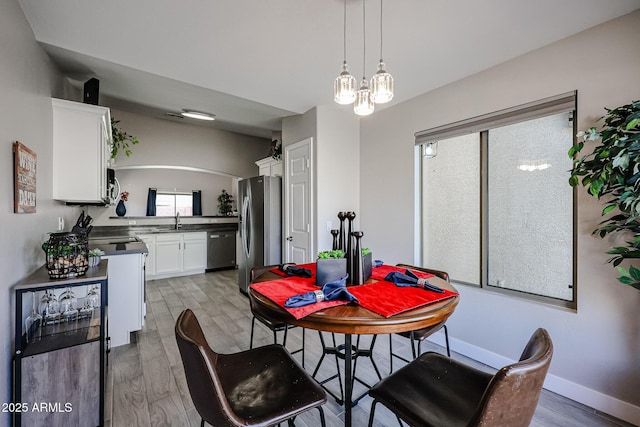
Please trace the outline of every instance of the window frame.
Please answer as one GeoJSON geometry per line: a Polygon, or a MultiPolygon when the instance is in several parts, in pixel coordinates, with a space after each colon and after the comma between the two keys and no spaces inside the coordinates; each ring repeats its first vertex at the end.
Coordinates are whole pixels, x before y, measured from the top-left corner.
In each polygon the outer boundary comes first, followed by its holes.
{"type": "Polygon", "coordinates": [[[416,159],[417,168],[416,179],[416,220],[418,233],[416,237],[416,258],[423,262],[424,206],[422,182],[424,177],[423,172],[422,149],[426,144],[471,133],[479,133],[480,155],[480,183],[479,187],[480,197],[479,215],[480,225],[480,271],[479,284],[459,281],[452,278],[452,282],[536,302],[573,310],[577,310],[578,297],[577,274],[577,191],[573,187],[572,196],[572,222],[571,226],[572,238],[572,282],[570,286],[572,290],[572,299],[568,300],[512,289],[489,285],[489,262],[488,197],[489,193],[488,156],[489,141],[488,136],[491,129],[551,115],[568,112],[571,114],[573,129],[572,144],[575,144],[577,129],[577,90],[526,104],[415,133],[416,159]]]}

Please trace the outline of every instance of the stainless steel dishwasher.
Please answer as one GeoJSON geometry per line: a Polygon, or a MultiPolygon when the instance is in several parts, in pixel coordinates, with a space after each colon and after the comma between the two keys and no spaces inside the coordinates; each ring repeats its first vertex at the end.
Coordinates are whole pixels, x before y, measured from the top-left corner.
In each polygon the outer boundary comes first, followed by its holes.
{"type": "Polygon", "coordinates": [[[207,270],[211,270],[225,268],[236,268],[236,231],[207,231],[207,270]]]}

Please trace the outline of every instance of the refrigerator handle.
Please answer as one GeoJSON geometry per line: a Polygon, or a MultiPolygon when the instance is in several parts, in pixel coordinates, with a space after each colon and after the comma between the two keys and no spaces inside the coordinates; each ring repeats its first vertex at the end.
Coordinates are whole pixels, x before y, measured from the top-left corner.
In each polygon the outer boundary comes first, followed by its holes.
{"type": "Polygon", "coordinates": [[[243,200],[242,207],[242,217],[241,234],[242,240],[241,238],[243,250],[248,260],[250,255],[249,252],[248,242],[247,235],[249,228],[248,222],[250,219],[248,215],[249,203],[249,197],[245,196],[243,200]]]}

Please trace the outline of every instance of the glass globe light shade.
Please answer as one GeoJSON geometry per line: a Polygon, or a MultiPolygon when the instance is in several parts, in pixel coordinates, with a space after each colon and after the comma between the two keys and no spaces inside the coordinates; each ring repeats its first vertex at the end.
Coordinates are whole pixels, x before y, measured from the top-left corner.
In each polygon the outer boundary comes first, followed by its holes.
{"type": "Polygon", "coordinates": [[[342,71],[338,77],[334,80],[334,98],[335,102],[342,105],[346,105],[354,102],[356,95],[356,79],[349,73],[346,61],[342,64],[342,71]]]}
{"type": "Polygon", "coordinates": [[[375,106],[373,101],[371,98],[371,94],[367,84],[367,80],[363,78],[360,88],[356,94],[356,99],[354,105],[354,110],[355,114],[362,116],[370,115],[374,110],[375,106]]]}
{"type": "Polygon", "coordinates": [[[378,104],[388,102],[392,100],[394,93],[394,82],[393,78],[389,73],[385,71],[385,63],[381,60],[378,65],[378,69],[375,75],[371,79],[370,85],[371,87],[371,94],[373,101],[378,104]]]}

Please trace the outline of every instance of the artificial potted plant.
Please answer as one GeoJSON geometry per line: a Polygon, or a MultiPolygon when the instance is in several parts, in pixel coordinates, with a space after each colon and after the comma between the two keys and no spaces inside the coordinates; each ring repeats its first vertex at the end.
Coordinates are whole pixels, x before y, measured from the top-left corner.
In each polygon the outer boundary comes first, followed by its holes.
{"type": "Polygon", "coordinates": [[[233,200],[233,196],[227,192],[223,189],[221,194],[217,197],[218,205],[218,210],[220,215],[224,216],[228,216],[232,214],[233,210],[232,206],[233,200]]]}
{"type": "Polygon", "coordinates": [[[607,260],[620,272],[619,281],[640,290],[640,269],[630,265],[628,270],[619,265],[625,260],[632,260],[640,258],[640,101],[634,101],[629,104],[612,109],[606,108],[607,114],[599,120],[605,119],[603,127],[599,131],[595,126],[576,135],[581,140],[572,146],[568,153],[574,162],[569,181],[571,186],[581,185],[587,188],[589,194],[599,199],[607,195],[606,205],[601,212],[603,219],[593,233],[603,238],[610,234],[622,235],[626,240],[626,246],[613,247],[607,253],[613,256],[607,260]],[[584,141],[600,141],[591,153],[581,157],[577,157],[584,147],[584,141]]]}
{"type": "Polygon", "coordinates": [[[373,265],[372,253],[369,248],[363,248],[361,251],[361,255],[363,258],[363,280],[366,281],[371,277],[373,265]]]}
{"type": "Polygon", "coordinates": [[[347,260],[343,251],[341,250],[334,250],[330,251],[323,251],[318,254],[316,266],[316,283],[318,286],[322,286],[328,283],[339,279],[343,277],[347,274],[347,260]]]}

